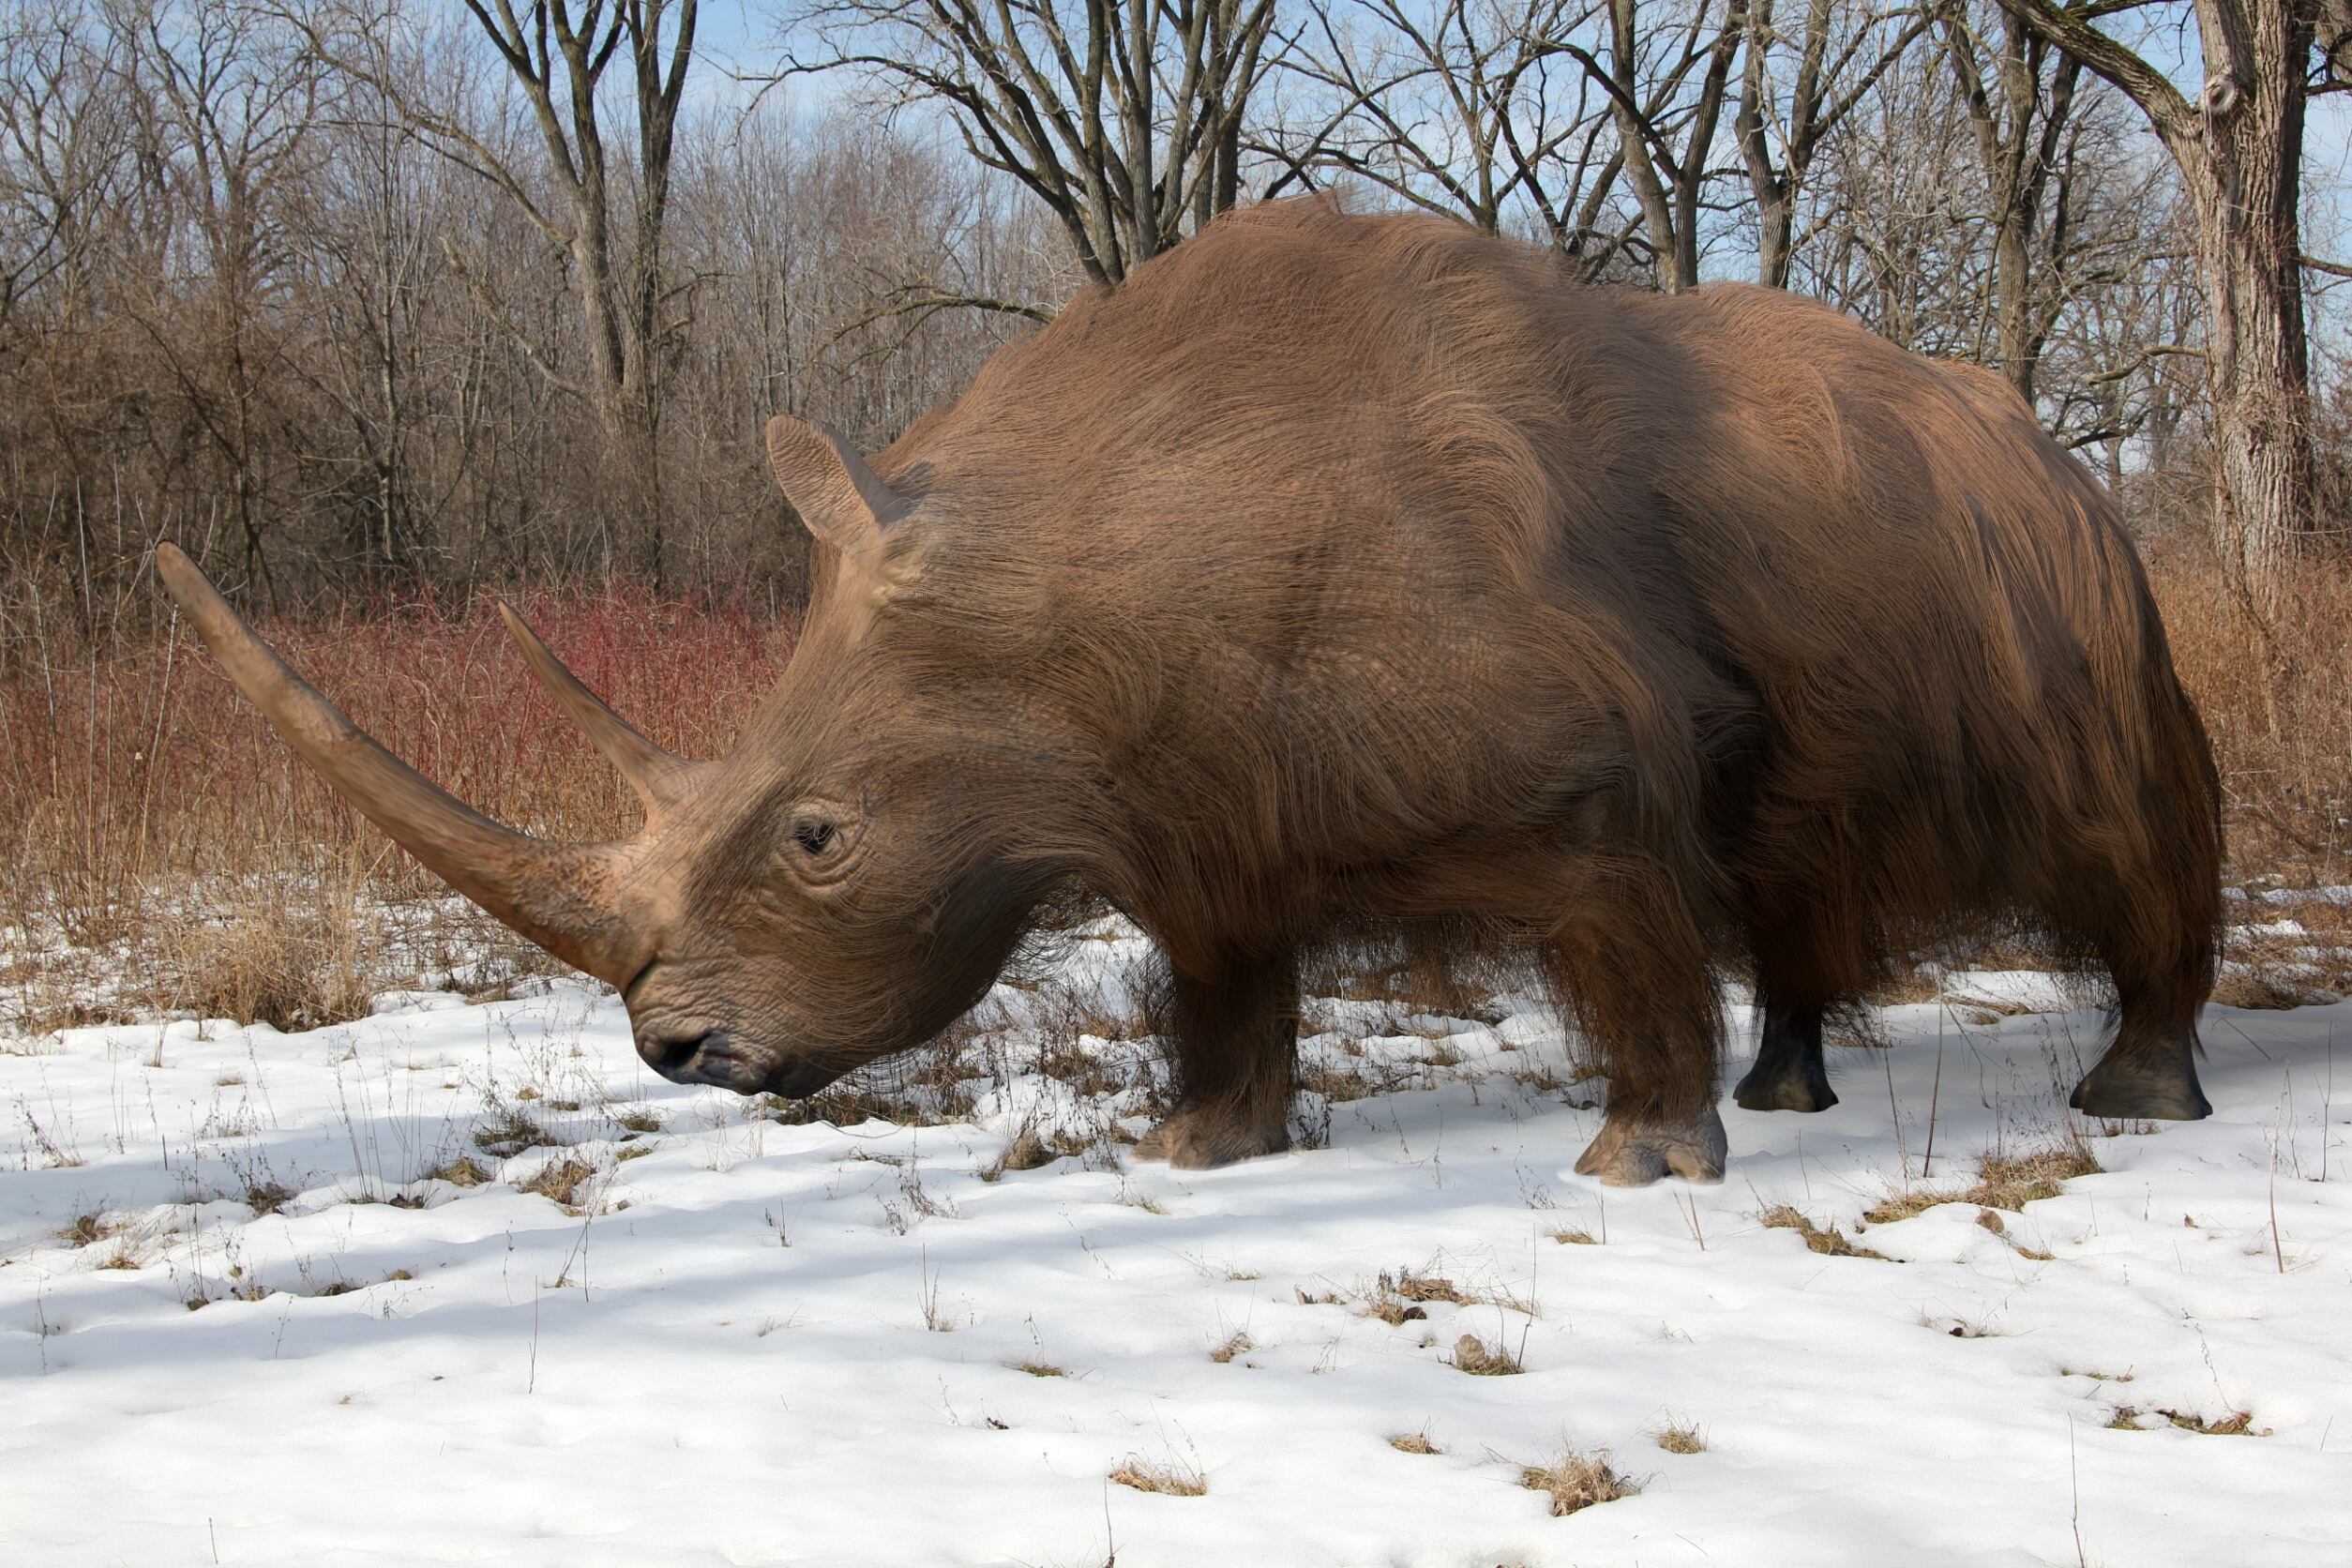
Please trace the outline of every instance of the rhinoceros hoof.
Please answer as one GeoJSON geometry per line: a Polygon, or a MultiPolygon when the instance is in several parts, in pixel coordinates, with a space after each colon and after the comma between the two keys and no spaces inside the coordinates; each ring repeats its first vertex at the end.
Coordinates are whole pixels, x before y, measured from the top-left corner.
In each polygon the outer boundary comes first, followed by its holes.
{"type": "Polygon", "coordinates": [[[1277,1122],[1272,1128],[1254,1124],[1229,1110],[1202,1108],[1176,1110],[1144,1135],[1134,1147],[1133,1157],[1138,1161],[1167,1161],[1173,1168],[1212,1168],[1259,1155],[1283,1153],[1290,1145],[1286,1126],[1277,1122]]]}
{"type": "Polygon", "coordinates": [[[1610,1115],[1575,1167],[1579,1174],[1598,1176],[1606,1185],[1635,1186],[1651,1184],[1669,1173],[1694,1183],[1721,1182],[1727,1159],[1727,1138],[1719,1114],[1711,1105],[1693,1119],[1670,1122],[1610,1115]]]}
{"type": "Polygon", "coordinates": [[[2097,1063],[2073,1091],[2069,1105],[2086,1115],[2107,1120],[2200,1120],[2211,1115],[2211,1106],[2200,1088],[2185,1048],[2178,1057],[2143,1061],[2108,1057],[2097,1063]]]}
{"type": "Polygon", "coordinates": [[[1789,1056],[1773,1062],[1761,1056],[1733,1092],[1735,1103],[1745,1109],[1759,1111],[1783,1110],[1817,1113],[1839,1103],[1820,1063],[1789,1056]]]}

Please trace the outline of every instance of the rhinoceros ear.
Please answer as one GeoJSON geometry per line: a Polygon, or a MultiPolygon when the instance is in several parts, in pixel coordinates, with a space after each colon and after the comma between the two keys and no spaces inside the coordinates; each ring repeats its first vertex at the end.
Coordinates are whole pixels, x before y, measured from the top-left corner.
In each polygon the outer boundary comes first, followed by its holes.
{"type": "Polygon", "coordinates": [[[904,503],[877,476],[838,431],[823,422],[777,415],[766,426],[766,444],[774,474],[788,500],[816,535],[848,553],[860,554],[903,512],[904,503]]]}

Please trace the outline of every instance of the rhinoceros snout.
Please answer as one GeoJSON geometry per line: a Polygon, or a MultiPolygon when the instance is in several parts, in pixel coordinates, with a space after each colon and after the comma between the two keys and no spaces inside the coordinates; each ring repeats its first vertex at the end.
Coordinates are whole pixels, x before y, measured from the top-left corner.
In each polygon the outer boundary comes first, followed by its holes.
{"type": "Polygon", "coordinates": [[[745,1094],[759,1092],[761,1072],[744,1058],[724,1031],[675,1026],[639,1027],[635,1035],[640,1057],[662,1078],[680,1084],[704,1084],[733,1089],[745,1094]]]}
{"type": "Polygon", "coordinates": [[[661,1077],[675,1083],[721,1087],[745,1095],[769,1093],[794,1099],[813,1094],[839,1077],[837,1070],[814,1062],[792,1059],[770,1066],[723,1029],[702,1029],[693,1025],[650,1024],[638,1027],[635,1039],[641,1058],[661,1077]]]}

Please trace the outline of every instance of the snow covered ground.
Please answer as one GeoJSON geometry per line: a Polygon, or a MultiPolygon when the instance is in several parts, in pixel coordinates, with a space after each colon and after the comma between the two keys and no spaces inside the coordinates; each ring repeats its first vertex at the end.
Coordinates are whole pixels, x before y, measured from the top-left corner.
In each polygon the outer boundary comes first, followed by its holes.
{"type": "Polygon", "coordinates": [[[1570,1168],[1599,1120],[1552,1018],[1530,999],[1499,998],[1479,1022],[1320,1002],[1296,1153],[1202,1174],[1128,1165],[1151,1051],[1112,1026],[1138,942],[1108,928],[1067,960],[1066,989],[999,991],[1003,1028],[962,1046],[1001,1073],[933,1124],[781,1124],[765,1106],[658,1081],[637,1064],[618,1002],[572,984],[507,1003],[407,994],[364,1022],[296,1035],[190,1022],[0,1041],[0,1560],[34,1564],[516,1563],[1204,1565],[2352,1563],[2352,1005],[2211,1014],[2206,1123],[2116,1129],[2070,1119],[2059,1095],[2098,1046],[2099,1021],[2033,975],[1980,975],[1875,1020],[1887,1042],[1832,1051],[1841,1106],[1816,1117],[1724,1110],[1735,1165],[1724,1185],[1606,1192],[1570,1168]],[[1880,1203],[1973,1187],[1983,1159],[2087,1154],[2103,1168],[2015,1213],[1954,1201],[1865,1224],[1880,1203]],[[1602,1453],[1639,1492],[1559,1517],[1524,1469],[1602,1453]],[[1524,1371],[1476,1376],[1458,1365],[1500,1351],[1524,1371]]]}

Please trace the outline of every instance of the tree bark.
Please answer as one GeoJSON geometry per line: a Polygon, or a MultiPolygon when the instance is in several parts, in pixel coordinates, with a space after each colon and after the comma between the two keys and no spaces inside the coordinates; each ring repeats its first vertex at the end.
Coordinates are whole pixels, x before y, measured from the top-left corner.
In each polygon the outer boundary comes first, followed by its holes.
{"type": "Polygon", "coordinates": [[[2315,460],[2311,424],[2299,217],[2304,101],[2302,67],[2312,36],[2283,0],[2249,6],[2251,58],[2239,78],[2237,105],[2225,109],[2209,84],[2207,117],[2212,156],[2206,177],[2188,180],[2206,301],[2208,362],[2219,450],[2216,504],[2221,534],[2252,579],[2267,579],[2301,554],[2315,527],[2315,460]]]}

